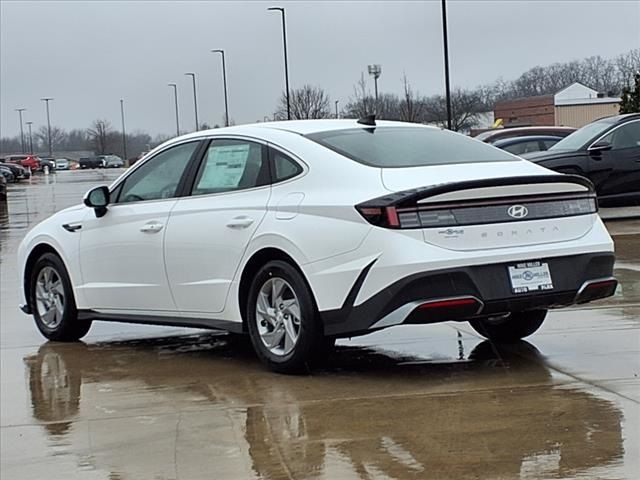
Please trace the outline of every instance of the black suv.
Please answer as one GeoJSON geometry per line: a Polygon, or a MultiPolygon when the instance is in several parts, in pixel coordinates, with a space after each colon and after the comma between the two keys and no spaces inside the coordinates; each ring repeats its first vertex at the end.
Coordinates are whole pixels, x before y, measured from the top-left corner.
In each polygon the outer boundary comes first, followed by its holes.
{"type": "Polygon", "coordinates": [[[595,186],[600,205],[640,205],[640,114],[634,113],[604,118],[593,122],[581,128],[552,146],[547,151],[521,155],[526,159],[545,167],[563,173],[578,174],[589,178],[595,186]]]}

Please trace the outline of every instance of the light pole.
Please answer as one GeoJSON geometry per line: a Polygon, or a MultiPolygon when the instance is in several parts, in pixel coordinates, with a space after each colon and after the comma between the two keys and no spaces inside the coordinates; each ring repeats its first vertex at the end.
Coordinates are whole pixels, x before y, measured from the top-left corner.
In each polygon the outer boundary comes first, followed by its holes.
{"type": "Polygon", "coordinates": [[[452,112],[451,105],[450,84],[449,69],[448,46],[447,21],[446,14],[446,0],[442,0],[441,4],[442,16],[443,41],[444,59],[445,81],[446,104],[447,108],[447,127],[450,131],[452,128],[452,112]]]}
{"type": "Polygon", "coordinates": [[[377,82],[382,73],[382,69],[381,65],[377,64],[368,65],[368,72],[371,77],[372,75],[374,79],[375,99],[375,110],[377,114],[378,100],[378,86],[377,82]]]}
{"type": "Polygon", "coordinates": [[[229,126],[229,120],[228,99],[228,95],[226,75],[226,67],[225,54],[224,50],[220,49],[215,49],[210,51],[213,53],[220,53],[222,58],[223,85],[224,89],[225,109],[225,126],[229,126]]]}
{"type": "Polygon", "coordinates": [[[127,159],[126,135],[125,126],[124,105],[124,100],[120,99],[121,118],[122,126],[122,133],[123,151],[123,155],[124,157],[123,159],[126,163],[127,159]]]}
{"type": "Polygon", "coordinates": [[[32,132],[32,126],[33,122],[32,121],[29,121],[25,122],[28,126],[29,144],[30,154],[33,154],[32,132]]]}
{"type": "Polygon", "coordinates": [[[335,118],[338,119],[339,117],[338,106],[339,100],[335,100],[335,118]]]}
{"type": "Polygon", "coordinates": [[[21,144],[21,153],[25,153],[25,143],[23,127],[23,123],[22,112],[27,110],[25,109],[27,108],[19,108],[14,110],[17,111],[19,115],[20,128],[21,144]]]}
{"type": "Polygon", "coordinates": [[[174,91],[175,114],[176,126],[176,132],[177,136],[180,136],[179,119],[178,103],[177,88],[177,84],[173,83],[169,83],[168,86],[172,87],[174,91]]]}
{"type": "Polygon", "coordinates": [[[193,90],[194,108],[196,127],[196,131],[200,130],[199,129],[198,112],[197,104],[196,87],[196,74],[194,73],[185,73],[186,76],[191,76],[192,80],[193,90]]]}
{"type": "Polygon", "coordinates": [[[267,9],[270,11],[280,11],[281,15],[283,35],[284,64],[285,76],[286,95],[287,105],[287,119],[290,120],[291,119],[290,96],[289,82],[288,69],[287,46],[286,34],[286,30],[285,9],[282,7],[271,7],[267,9]]]}
{"type": "Polygon", "coordinates": [[[46,104],[47,121],[47,125],[48,143],[49,157],[52,157],[52,152],[51,131],[50,116],[49,105],[49,101],[53,100],[54,99],[49,97],[47,98],[41,98],[41,101],[44,101],[46,104]]]}

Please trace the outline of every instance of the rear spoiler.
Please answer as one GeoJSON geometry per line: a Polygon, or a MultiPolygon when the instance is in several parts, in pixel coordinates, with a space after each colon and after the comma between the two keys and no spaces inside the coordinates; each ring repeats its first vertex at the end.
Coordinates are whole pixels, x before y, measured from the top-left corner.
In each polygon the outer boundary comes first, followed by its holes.
{"type": "MultiPolygon", "coordinates": [[[[595,189],[591,181],[581,176],[572,174],[557,174],[555,175],[544,175],[505,177],[472,180],[457,182],[451,182],[395,192],[360,203],[357,207],[364,208],[376,208],[393,207],[400,208],[414,206],[417,201],[445,193],[479,188],[550,183],[573,183],[587,188],[586,195],[595,196],[595,189]]],[[[575,191],[569,194],[575,196],[575,191]]],[[[513,197],[509,200],[513,200],[518,197],[513,197]]]]}

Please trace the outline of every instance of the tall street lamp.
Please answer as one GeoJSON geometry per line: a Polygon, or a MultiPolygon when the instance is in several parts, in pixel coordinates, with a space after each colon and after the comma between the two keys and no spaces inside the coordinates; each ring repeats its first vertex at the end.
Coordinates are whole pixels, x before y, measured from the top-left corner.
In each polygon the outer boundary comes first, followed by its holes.
{"type": "Polygon", "coordinates": [[[123,151],[123,155],[124,157],[123,159],[126,163],[127,159],[127,155],[126,136],[125,124],[124,107],[124,100],[120,99],[121,120],[122,124],[122,135],[123,151]]]}
{"type": "Polygon", "coordinates": [[[53,100],[54,99],[49,97],[47,98],[41,98],[41,101],[44,101],[46,104],[47,121],[47,125],[48,143],[49,157],[52,157],[52,150],[51,131],[50,116],[49,105],[49,101],[53,100]]]}
{"type": "Polygon", "coordinates": [[[210,51],[213,53],[220,53],[222,58],[222,62],[223,82],[224,89],[225,111],[225,126],[229,126],[229,120],[228,99],[228,95],[226,75],[226,67],[225,54],[224,50],[220,49],[215,49],[210,51]]]}
{"type": "Polygon", "coordinates": [[[291,119],[290,96],[289,82],[288,69],[287,46],[286,34],[286,30],[285,9],[282,7],[271,7],[266,10],[273,11],[280,11],[281,15],[283,35],[284,64],[285,76],[286,95],[287,105],[287,119],[290,120],[291,119]]]}
{"type": "Polygon", "coordinates": [[[377,114],[378,98],[378,82],[377,84],[378,79],[381,75],[382,69],[381,65],[377,64],[368,65],[368,72],[370,76],[373,76],[374,80],[375,98],[376,110],[377,114]]]}
{"type": "Polygon", "coordinates": [[[33,151],[32,132],[32,126],[33,122],[31,121],[27,121],[26,124],[28,125],[28,129],[29,143],[30,154],[31,154],[35,153],[33,151]]]}
{"type": "Polygon", "coordinates": [[[17,111],[19,115],[20,128],[21,146],[21,153],[25,153],[25,143],[23,127],[23,121],[22,112],[27,110],[25,109],[27,108],[19,108],[14,110],[17,111]]]}
{"type": "Polygon", "coordinates": [[[446,8],[446,0],[442,0],[441,4],[442,16],[443,43],[444,57],[445,83],[447,114],[447,127],[450,131],[452,128],[452,115],[451,100],[450,87],[449,66],[448,43],[446,8]]]}
{"type": "Polygon", "coordinates": [[[185,73],[186,76],[190,76],[192,79],[193,92],[194,106],[196,129],[194,130],[198,131],[199,129],[198,112],[197,104],[196,85],[196,74],[191,72],[189,73],[185,73]]]}
{"type": "Polygon", "coordinates": [[[174,92],[175,113],[176,129],[176,136],[180,136],[179,118],[178,103],[177,88],[177,84],[173,83],[169,83],[168,86],[172,87],[174,92]]]}

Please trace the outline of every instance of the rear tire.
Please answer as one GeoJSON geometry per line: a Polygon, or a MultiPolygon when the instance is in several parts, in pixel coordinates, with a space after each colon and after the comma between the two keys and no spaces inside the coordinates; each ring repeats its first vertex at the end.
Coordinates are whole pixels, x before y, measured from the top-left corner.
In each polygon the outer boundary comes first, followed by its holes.
{"type": "Polygon", "coordinates": [[[46,338],[53,341],[77,341],[86,335],[91,326],[91,321],[78,321],[76,306],[71,283],[64,264],[58,256],[52,253],[44,253],[35,263],[31,273],[30,284],[30,296],[29,301],[37,327],[46,338]]]}
{"type": "Polygon", "coordinates": [[[272,370],[281,373],[297,373],[310,370],[311,365],[322,359],[329,343],[324,337],[316,305],[309,287],[300,272],[287,262],[278,260],[268,262],[256,274],[250,287],[247,302],[247,326],[253,347],[260,360],[272,370]]]}
{"type": "Polygon", "coordinates": [[[512,312],[509,316],[499,319],[485,319],[471,320],[469,323],[474,330],[487,339],[500,343],[514,343],[532,334],[538,330],[543,323],[547,314],[547,310],[533,310],[521,312],[512,312]]]}

